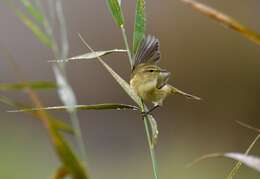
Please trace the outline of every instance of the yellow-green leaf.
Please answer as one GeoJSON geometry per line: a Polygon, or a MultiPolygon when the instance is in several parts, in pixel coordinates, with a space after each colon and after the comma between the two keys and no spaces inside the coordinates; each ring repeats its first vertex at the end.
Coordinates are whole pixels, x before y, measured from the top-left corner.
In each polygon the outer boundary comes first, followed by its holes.
{"type": "Polygon", "coordinates": [[[0,84],[0,90],[4,91],[11,90],[22,90],[28,88],[34,89],[35,90],[52,89],[57,87],[57,86],[54,82],[44,81],[34,81],[36,82],[31,82],[15,83],[5,83],[0,84]]]}
{"type": "Polygon", "coordinates": [[[26,0],[20,0],[20,1],[24,7],[25,7],[27,11],[31,16],[35,18],[35,19],[38,23],[39,24],[43,24],[44,18],[44,17],[38,9],[32,5],[30,1],[26,0]]]}
{"type": "Polygon", "coordinates": [[[66,167],[63,166],[63,167],[58,168],[54,175],[51,179],[62,179],[68,176],[69,174],[69,172],[66,167]]]}
{"type": "Polygon", "coordinates": [[[136,3],[136,7],[135,24],[133,38],[133,55],[136,54],[138,48],[145,35],[145,1],[143,0],[137,0],[136,3]]]}
{"type": "Polygon", "coordinates": [[[86,172],[78,158],[75,155],[72,151],[68,144],[64,139],[57,131],[54,127],[51,127],[50,129],[50,133],[51,137],[55,150],[59,157],[62,162],[71,175],[73,179],[87,179],[89,178],[86,172]]]}
{"type": "Polygon", "coordinates": [[[121,7],[118,1],[119,0],[107,0],[108,4],[108,6],[116,24],[120,27],[124,26],[124,19],[121,7]]]}
{"type": "Polygon", "coordinates": [[[16,9],[15,11],[17,16],[21,19],[21,20],[32,32],[35,36],[35,37],[39,39],[39,41],[43,43],[45,45],[50,48],[52,48],[52,39],[41,30],[41,28],[31,20],[23,13],[20,10],[16,9]]]}

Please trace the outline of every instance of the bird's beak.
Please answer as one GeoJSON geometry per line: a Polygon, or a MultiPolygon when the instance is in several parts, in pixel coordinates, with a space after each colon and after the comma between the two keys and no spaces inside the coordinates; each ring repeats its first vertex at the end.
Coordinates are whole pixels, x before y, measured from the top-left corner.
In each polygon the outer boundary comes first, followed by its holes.
{"type": "Polygon", "coordinates": [[[163,79],[168,79],[170,77],[171,73],[165,70],[166,71],[163,70],[159,72],[161,73],[160,74],[163,79]]]}

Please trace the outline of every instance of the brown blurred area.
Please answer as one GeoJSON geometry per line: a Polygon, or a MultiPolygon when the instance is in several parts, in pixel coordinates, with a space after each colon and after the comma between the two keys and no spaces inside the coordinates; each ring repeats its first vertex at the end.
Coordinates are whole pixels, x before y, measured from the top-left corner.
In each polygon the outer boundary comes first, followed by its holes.
{"type": "MultiPolygon", "coordinates": [[[[196,179],[216,179],[225,178],[235,162],[223,158],[207,160],[191,168],[186,168],[186,164],[204,154],[218,152],[244,152],[257,134],[238,125],[236,120],[245,122],[259,128],[260,82],[260,47],[250,42],[238,34],[210,20],[179,1],[168,0],[162,1],[151,0],[146,2],[147,28],[147,33],[156,35],[160,40],[162,57],[160,65],[173,73],[170,82],[179,88],[203,98],[201,102],[187,100],[180,96],[172,96],[165,101],[165,105],[154,113],[159,125],[159,142],[156,150],[161,178],[196,179]]],[[[142,178],[152,178],[152,172],[144,130],[143,122],[137,112],[127,111],[81,111],[79,114],[88,156],[88,164],[93,178],[119,179],[142,178]]],[[[46,132],[38,121],[24,114],[12,114],[4,112],[10,108],[0,104],[0,112],[0,159],[0,178],[11,179],[44,179],[49,177],[59,165],[58,161],[46,136],[46,132]]],[[[0,9],[0,60],[0,83],[17,82],[17,75],[7,63],[7,50],[11,53],[12,57],[24,72],[28,80],[54,80],[51,64],[46,61],[54,58],[51,51],[42,45],[20,21],[8,6],[1,2],[0,9]]],[[[79,32],[95,50],[104,50],[124,47],[120,30],[115,25],[106,6],[106,1],[86,0],[63,1],[68,30],[71,57],[89,51],[78,38],[79,32]]],[[[133,103],[129,98],[98,61],[87,61],[83,61],[67,64],[67,73],[71,84],[76,94],[79,104],[91,104],[108,102],[133,103]]],[[[219,10],[228,14],[254,30],[260,32],[259,12],[259,0],[237,1],[233,0],[223,1],[203,0],[203,2],[219,10]]],[[[126,55],[119,54],[103,57],[108,64],[128,81],[129,77],[129,67],[126,55]]],[[[127,25],[127,30],[130,39],[133,28],[135,1],[122,1],[127,25]]],[[[46,106],[62,105],[55,91],[40,91],[39,95],[46,106]]],[[[243,166],[237,175],[236,179],[259,179],[260,174],[243,166]]],[[[5,94],[11,98],[31,103],[24,92],[9,92],[5,94]]],[[[253,149],[252,153],[259,156],[260,143],[253,149]]],[[[55,113],[58,116],[68,120],[66,113],[55,113]]]]}

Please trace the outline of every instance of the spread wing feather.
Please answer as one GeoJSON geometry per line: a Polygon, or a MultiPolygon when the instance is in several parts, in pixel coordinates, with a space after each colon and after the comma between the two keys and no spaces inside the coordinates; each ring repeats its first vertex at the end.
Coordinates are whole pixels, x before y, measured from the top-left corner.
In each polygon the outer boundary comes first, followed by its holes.
{"type": "Polygon", "coordinates": [[[143,63],[147,63],[156,64],[159,62],[160,58],[159,44],[159,40],[156,37],[149,35],[148,36],[144,38],[140,45],[138,50],[135,56],[134,55],[134,60],[133,71],[137,65],[143,63]]]}

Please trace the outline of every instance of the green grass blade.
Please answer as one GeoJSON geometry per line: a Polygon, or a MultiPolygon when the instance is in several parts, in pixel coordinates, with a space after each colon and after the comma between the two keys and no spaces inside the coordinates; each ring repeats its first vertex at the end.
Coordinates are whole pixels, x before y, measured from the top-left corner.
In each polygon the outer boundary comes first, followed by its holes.
{"type": "Polygon", "coordinates": [[[145,1],[143,0],[137,0],[136,3],[136,7],[135,24],[133,38],[133,51],[132,53],[133,55],[136,54],[138,48],[145,35],[145,1]]]}
{"type": "Polygon", "coordinates": [[[127,50],[119,49],[115,49],[111,50],[103,51],[98,51],[87,53],[73,57],[66,59],[54,60],[48,61],[51,62],[58,62],[56,63],[63,62],[67,62],[79,60],[94,59],[95,59],[99,57],[113,53],[123,53],[127,52],[127,50]]]}
{"type": "Polygon", "coordinates": [[[50,135],[56,152],[62,162],[73,178],[78,179],[87,179],[89,178],[86,173],[81,163],[77,157],[75,155],[71,149],[68,144],[64,139],[57,131],[54,127],[51,127],[50,130],[50,135]]]}
{"type": "Polygon", "coordinates": [[[197,2],[193,0],[180,0],[185,3],[186,3],[191,6],[191,7],[204,15],[209,17],[214,20],[235,31],[238,32],[249,40],[259,45],[260,45],[260,34],[255,32],[248,28],[244,26],[234,19],[216,10],[201,3],[197,2]]]}
{"type": "Polygon", "coordinates": [[[121,7],[118,1],[119,0],[107,0],[108,6],[113,17],[115,22],[116,22],[117,26],[120,27],[124,26],[124,19],[121,7]]]}
{"type": "Polygon", "coordinates": [[[33,17],[34,17],[38,24],[43,24],[44,22],[44,17],[38,9],[32,5],[30,1],[26,0],[20,0],[21,4],[25,7],[27,12],[33,17]]]}
{"type": "Polygon", "coordinates": [[[50,120],[54,128],[61,131],[72,134],[74,134],[74,131],[71,126],[64,122],[55,118],[50,118],[50,120]]]}
{"type": "Polygon", "coordinates": [[[57,85],[55,83],[46,81],[36,81],[34,82],[30,82],[18,83],[14,83],[0,84],[0,91],[15,90],[22,90],[28,88],[34,89],[35,90],[39,90],[52,89],[57,88],[57,85]]]}
{"type": "MultiPolygon", "coordinates": [[[[78,105],[74,106],[75,109],[80,110],[109,110],[113,109],[118,110],[124,110],[128,109],[133,110],[138,110],[139,108],[135,106],[131,105],[124,104],[110,103],[104,103],[104,104],[86,105],[78,105]]],[[[59,110],[57,111],[63,110],[67,110],[68,107],[66,106],[53,106],[53,107],[35,108],[28,108],[17,110],[11,110],[7,112],[32,112],[42,110],[59,110]]]]}
{"type": "Polygon", "coordinates": [[[16,14],[20,19],[32,32],[39,41],[45,45],[50,48],[52,48],[52,39],[48,38],[50,37],[46,35],[38,26],[38,25],[31,21],[25,14],[20,11],[20,10],[17,9],[15,10],[16,14]]]}

